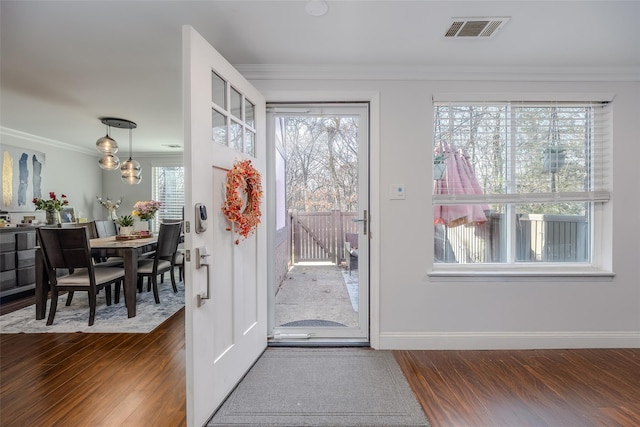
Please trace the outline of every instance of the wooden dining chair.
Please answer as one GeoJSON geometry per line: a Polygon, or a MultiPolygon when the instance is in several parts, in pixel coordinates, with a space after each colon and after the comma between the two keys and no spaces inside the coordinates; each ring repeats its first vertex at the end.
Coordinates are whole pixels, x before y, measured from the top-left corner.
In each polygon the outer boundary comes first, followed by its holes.
{"type": "MultiPolygon", "coordinates": [[[[96,226],[95,221],[88,221],[90,222],[78,223],[63,223],[59,224],[60,228],[69,228],[86,227],[89,239],[93,239],[98,237],[98,232],[96,226]]],[[[102,259],[98,256],[93,256],[94,260],[97,264],[97,262],[102,262],[102,259]]],[[[71,299],[69,299],[66,305],[70,305],[71,299]]],[[[70,293],[71,298],[72,297],[73,293],[70,293]]]]}
{"type": "Polygon", "coordinates": [[[184,278],[184,249],[183,249],[179,247],[176,253],[175,261],[174,265],[174,269],[177,268],[179,273],[178,276],[178,280],[183,282],[184,278]]]}
{"type": "Polygon", "coordinates": [[[158,288],[158,275],[168,272],[170,273],[172,285],[174,293],[177,292],[177,288],[174,269],[177,249],[179,244],[182,225],[181,221],[172,223],[161,223],[158,236],[157,247],[153,258],[139,260],[138,267],[138,289],[142,291],[143,280],[146,276],[148,281],[152,286],[155,302],[160,303],[158,288]]]}
{"type": "Polygon", "coordinates": [[[94,220],[97,236],[98,237],[109,237],[117,235],[117,228],[115,222],[112,220],[94,220]]]}
{"type": "MultiPolygon", "coordinates": [[[[99,238],[108,237],[112,237],[117,235],[118,231],[116,224],[113,220],[94,220],[93,222],[96,233],[95,237],[99,238]]],[[[97,266],[101,267],[110,266],[122,266],[124,260],[120,257],[98,257],[98,262],[97,266]]],[[[116,303],[118,302],[116,299],[116,303]]]]}
{"type": "MultiPolygon", "coordinates": [[[[51,288],[51,305],[47,325],[51,325],[54,320],[60,291],[84,291],[88,292],[90,312],[88,326],[94,325],[96,306],[96,293],[103,288],[107,305],[111,305],[111,284],[118,286],[124,280],[124,268],[108,267],[94,268],[90,247],[88,231],[86,227],[74,227],[72,228],[38,228],[37,232],[45,266],[51,288]],[[59,275],[59,270],[68,270],[68,274],[59,275]]],[[[67,304],[71,303],[69,298],[67,304]]]]}
{"type": "MultiPolygon", "coordinates": [[[[177,250],[173,269],[172,274],[174,274],[175,269],[178,269],[178,280],[181,281],[184,279],[184,252],[183,243],[179,242],[177,250]]],[[[179,222],[184,225],[184,219],[172,219],[166,218],[162,220],[165,223],[170,223],[179,222]]],[[[164,275],[161,275],[161,283],[163,283],[164,275]]],[[[181,228],[181,234],[183,232],[181,228]]]]}
{"type": "Polygon", "coordinates": [[[86,228],[88,233],[89,239],[92,239],[98,237],[98,233],[96,227],[95,221],[88,221],[90,222],[76,223],[78,222],[70,223],[59,223],[60,228],[75,228],[82,227],[86,228]]]}

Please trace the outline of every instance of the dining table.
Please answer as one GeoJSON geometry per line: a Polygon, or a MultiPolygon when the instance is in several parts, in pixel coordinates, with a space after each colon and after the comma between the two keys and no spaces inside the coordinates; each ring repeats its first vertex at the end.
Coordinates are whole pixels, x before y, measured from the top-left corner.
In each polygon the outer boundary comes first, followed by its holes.
{"type": "MultiPolygon", "coordinates": [[[[90,239],[91,252],[94,257],[122,257],[125,275],[123,284],[128,317],[136,317],[138,260],[143,254],[151,253],[156,250],[158,239],[156,234],[147,236],[137,236],[124,239],[118,236],[114,236],[90,239]]],[[[36,308],[36,319],[44,319],[46,315],[47,300],[50,286],[40,248],[36,248],[36,282],[35,286],[36,308]]]]}

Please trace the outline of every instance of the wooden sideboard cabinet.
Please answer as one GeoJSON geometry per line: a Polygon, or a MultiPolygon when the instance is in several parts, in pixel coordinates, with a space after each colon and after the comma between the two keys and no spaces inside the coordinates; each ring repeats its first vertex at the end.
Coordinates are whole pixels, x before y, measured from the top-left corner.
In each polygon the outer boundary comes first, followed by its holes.
{"type": "Polygon", "coordinates": [[[31,290],[35,288],[35,261],[36,231],[35,227],[4,227],[0,229],[0,298],[15,294],[31,290]]]}

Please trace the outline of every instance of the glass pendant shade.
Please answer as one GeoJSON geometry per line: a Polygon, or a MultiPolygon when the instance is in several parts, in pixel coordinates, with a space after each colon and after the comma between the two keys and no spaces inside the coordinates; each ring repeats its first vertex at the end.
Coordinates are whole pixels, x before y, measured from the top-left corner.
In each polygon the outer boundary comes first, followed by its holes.
{"type": "Polygon", "coordinates": [[[121,178],[123,182],[124,182],[130,185],[136,185],[140,183],[141,181],[141,176],[129,176],[125,178],[124,174],[121,178]]]}
{"type": "Polygon", "coordinates": [[[106,154],[115,154],[118,150],[118,146],[116,141],[107,135],[103,137],[99,138],[96,142],[96,146],[99,151],[106,154]]]}
{"type": "Polygon", "coordinates": [[[128,184],[134,185],[140,183],[141,179],[141,165],[137,161],[130,159],[122,163],[121,169],[121,177],[122,181],[128,184]]]}
{"type": "Polygon", "coordinates": [[[116,156],[112,154],[104,154],[99,160],[99,166],[104,170],[116,170],[120,165],[120,159],[116,156]]]}

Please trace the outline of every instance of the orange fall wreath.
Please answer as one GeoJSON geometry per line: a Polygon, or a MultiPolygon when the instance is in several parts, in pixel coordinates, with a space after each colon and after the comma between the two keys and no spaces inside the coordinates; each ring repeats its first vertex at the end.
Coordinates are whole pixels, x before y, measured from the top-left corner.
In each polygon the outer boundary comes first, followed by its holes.
{"type": "MultiPolygon", "coordinates": [[[[234,226],[234,231],[245,239],[254,233],[260,222],[261,217],[260,202],[262,195],[261,175],[252,165],[250,160],[245,160],[241,161],[236,161],[231,169],[227,172],[226,193],[226,199],[221,207],[222,211],[227,218],[234,226]],[[246,194],[246,205],[243,199],[242,194],[246,194]]],[[[232,227],[228,227],[227,230],[232,231],[232,227]]],[[[234,243],[239,244],[239,238],[234,243]]]]}

